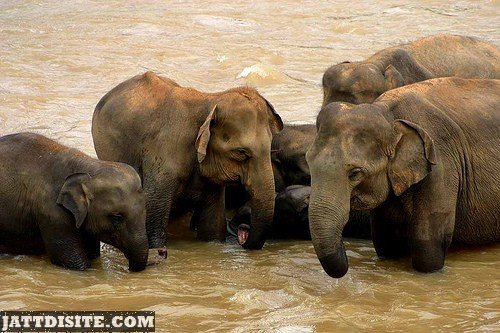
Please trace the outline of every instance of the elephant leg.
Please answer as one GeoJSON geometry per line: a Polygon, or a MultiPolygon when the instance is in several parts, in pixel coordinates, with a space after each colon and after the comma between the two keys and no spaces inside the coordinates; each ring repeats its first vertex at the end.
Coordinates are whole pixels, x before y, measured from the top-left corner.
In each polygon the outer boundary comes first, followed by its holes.
{"type": "Polygon", "coordinates": [[[88,235],[84,236],[84,241],[86,254],[89,260],[93,260],[99,257],[100,255],[100,241],[92,236],[88,235]]]}
{"type": "Polygon", "coordinates": [[[218,240],[222,242],[225,240],[227,233],[227,226],[225,214],[225,187],[220,185],[207,185],[200,203],[199,209],[195,215],[198,219],[197,224],[197,238],[206,241],[218,240]]]}
{"type": "Polygon", "coordinates": [[[372,211],[371,224],[371,234],[376,252],[379,257],[393,259],[404,257],[410,254],[408,235],[408,225],[406,215],[399,203],[393,201],[390,203],[385,203],[372,211]]]}
{"type": "Polygon", "coordinates": [[[166,242],[166,229],[169,218],[174,195],[177,191],[179,182],[175,178],[168,174],[153,175],[150,173],[145,175],[144,180],[144,191],[146,195],[146,226],[149,245],[149,248],[157,248],[164,247],[166,242]]]}
{"type": "Polygon", "coordinates": [[[46,250],[51,262],[56,265],[75,270],[85,270],[91,266],[90,260],[87,256],[85,242],[79,235],[75,233],[73,225],[75,225],[73,221],[67,223],[61,223],[61,219],[57,219],[57,223],[49,223],[46,225],[41,224],[40,229],[46,250]]]}
{"type": "Polygon", "coordinates": [[[446,252],[452,240],[453,233],[455,222],[456,203],[458,191],[458,183],[453,179],[447,179],[442,166],[438,166],[418,185],[417,189],[412,196],[411,213],[409,217],[409,229],[411,251],[412,265],[415,270],[426,273],[435,271],[441,269],[444,265],[446,252]]]}
{"type": "Polygon", "coordinates": [[[343,237],[351,238],[366,239],[371,239],[371,213],[368,211],[351,211],[349,216],[349,220],[344,228],[343,233],[343,237]]]}

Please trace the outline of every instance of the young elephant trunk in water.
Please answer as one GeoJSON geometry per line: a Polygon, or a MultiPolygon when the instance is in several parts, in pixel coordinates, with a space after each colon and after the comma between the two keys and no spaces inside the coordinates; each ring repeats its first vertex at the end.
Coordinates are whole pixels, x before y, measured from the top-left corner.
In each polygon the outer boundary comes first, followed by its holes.
{"type": "Polygon", "coordinates": [[[124,251],[125,255],[129,261],[129,270],[136,272],[144,270],[147,264],[148,260],[148,244],[147,237],[145,234],[144,237],[135,238],[129,242],[128,246],[128,250],[124,251]]]}

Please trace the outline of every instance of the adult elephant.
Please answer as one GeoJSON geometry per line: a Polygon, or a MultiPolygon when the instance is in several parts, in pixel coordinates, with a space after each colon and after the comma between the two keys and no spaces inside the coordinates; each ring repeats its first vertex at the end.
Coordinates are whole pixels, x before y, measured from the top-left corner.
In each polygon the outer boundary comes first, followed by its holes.
{"type": "MultiPolygon", "coordinates": [[[[316,136],[316,126],[312,124],[302,125],[285,125],[282,131],[273,137],[271,156],[276,187],[275,208],[273,222],[270,237],[279,238],[310,239],[308,216],[308,211],[310,191],[310,172],[305,156],[316,136]]],[[[246,197],[245,191],[239,187],[232,187],[226,201],[231,209],[238,208],[235,215],[229,222],[228,229],[231,234],[239,236],[238,230],[246,229],[251,216],[251,207],[245,203],[246,197]]],[[[353,212],[343,232],[344,237],[361,238],[370,238],[369,212],[353,212]]]]}
{"type": "Polygon", "coordinates": [[[455,76],[465,78],[487,78],[500,79],[500,52],[496,46],[472,37],[445,35],[435,35],[420,39],[414,42],[393,47],[380,51],[364,61],[354,62],[344,62],[333,66],[326,70],[323,77],[323,86],[324,94],[323,107],[332,102],[339,101],[357,104],[370,103],[386,91],[417,82],[433,78],[455,76]]]}
{"type": "Polygon", "coordinates": [[[100,241],[113,245],[123,252],[129,261],[129,270],[140,271],[146,267],[148,256],[148,243],[145,224],[146,214],[144,197],[139,176],[130,166],[121,163],[100,161],[92,158],[77,150],[59,144],[43,136],[29,133],[1,136],[0,141],[0,207],[0,252],[16,254],[34,254],[47,253],[52,263],[71,269],[83,270],[91,266],[91,260],[100,256],[100,241]]]}
{"type": "Polygon", "coordinates": [[[348,263],[341,235],[351,210],[372,209],[372,237],[377,254],[381,257],[397,257],[410,252],[413,267],[420,272],[433,272],[444,266],[445,253],[452,240],[456,243],[476,245],[500,241],[500,179],[497,174],[500,161],[500,80],[468,80],[457,78],[441,78],[411,85],[387,92],[371,104],[354,105],[347,103],[332,103],[321,109],[317,119],[318,134],[306,157],[311,170],[312,184],[309,212],[311,234],[316,253],[325,271],[332,277],[342,277],[348,271],[348,263]]]}
{"type": "Polygon", "coordinates": [[[96,152],[100,159],[125,162],[134,167],[142,177],[146,196],[147,219],[146,223],[150,248],[164,247],[165,241],[165,227],[170,216],[195,205],[194,217],[199,239],[208,240],[224,240],[226,235],[226,224],[224,208],[224,192],[226,184],[238,182],[245,186],[251,198],[252,213],[251,228],[243,247],[250,249],[262,249],[272,219],[274,207],[274,183],[270,155],[272,136],[283,128],[282,121],[271,104],[252,88],[242,87],[211,94],[203,93],[191,88],[184,88],[173,81],[150,72],[146,72],[121,83],[104,96],[97,105],[93,116],[92,131],[96,152]]]}

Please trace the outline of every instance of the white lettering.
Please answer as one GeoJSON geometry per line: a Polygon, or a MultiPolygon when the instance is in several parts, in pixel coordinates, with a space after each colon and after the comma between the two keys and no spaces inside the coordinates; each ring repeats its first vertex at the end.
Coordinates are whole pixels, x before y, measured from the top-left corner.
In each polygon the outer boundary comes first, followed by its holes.
{"type": "Polygon", "coordinates": [[[135,317],[131,316],[128,316],[124,319],[124,323],[126,327],[130,328],[135,327],[137,323],[135,317]]]}
{"type": "Polygon", "coordinates": [[[104,316],[94,316],[94,328],[103,328],[104,326],[104,316]]]}
{"type": "Polygon", "coordinates": [[[154,327],[154,316],[139,316],[138,319],[138,327],[141,328],[150,328],[154,327]]]}
{"type": "Polygon", "coordinates": [[[7,316],[2,316],[2,320],[3,322],[2,327],[2,331],[7,331],[9,322],[9,317],[7,316]]]}
{"type": "Polygon", "coordinates": [[[19,316],[12,316],[11,319],[9,326],[11,328],[21,328],[21,325],[19,321],[19,316]]]}
{"type": "Polygon", "coordinates": [[[42,326],[42,322],[44,318],[43,316],[33,316],[32,318],[35,323],[35,327],[37,328],[41,328],[42,326]]]}
{"type": "Polygon", "coordinates": [[[91,323],[93,318],[92,316],[83,316],[81,317],[83,322],[84,322],[84,325],[82,325],[86,328],[90,328],[91,327],[91,323]]]}
{"type": "Polygon", "coordinates": [[[81,316],[79,315],[75,315],[74,318],[75,319],[75,323],[74,327],[77,328],[81,328],[81,316]]]}
{"type": "Polygon", "coordinates": [[[58,321],[56,317],[52,316],[45,316],[45,327],[48,328],[53,328],[57,326],[58,321]]]}
{"type": "Polygon", "coordinates": [[[112,326],[116,328],[122,327],[123,324],[122,323],[123,317],[121,316],[114,316],[112,319],[112,326]]]}
{"type": "Polygon", "coordinates": [[[74,327],[74,321],[73,316],[68,316],[66,317],[65,318],[65,322],[64,326],[61,327],[70,328],[74,327]]]}
{"type": "Polygon", "coordinates": [[[21,316],[21,318],[20,318],[23,323],[23,327],[25,328],[29,328],[30,327],[31,317],[32,316],[21,316]]]}

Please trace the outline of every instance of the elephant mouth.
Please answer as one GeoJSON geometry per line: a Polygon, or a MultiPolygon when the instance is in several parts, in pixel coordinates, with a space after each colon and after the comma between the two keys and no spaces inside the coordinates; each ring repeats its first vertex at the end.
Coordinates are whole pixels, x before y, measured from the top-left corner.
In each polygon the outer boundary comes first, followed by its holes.
{"type": "Polygon", "coordinates": [[[357,211],[364,211],[373,209],[377,207],[377,203],[366,200],[363,199],[358,196],[353,196],[350,201],[350,206],[352,210],[357,211]]]}
{"type": "Polygon", "coordinates": [[[167,250],[165,246],[161,247],[152,249],[149,249],[149,254],[148,258],[147,266],[152,266],[157,265],[166,260],[168,256],[167,250]]]}
{"type": "Polygon", "coordinates": [[[240,207],[237,211],[235,215],[232,219],[227,221],[227,230],[229,234],[235,237],[240,245],[243,245],[248,240],[250,232],[251,226],[251,210],[249,206],[245,205],[245,206],[240,207]]]}
{"type": "Polygon", "coordinates": [[[238,227],[237,231],[237,235],[238,243],[241,245],[243,245],[247,240],[249,236],[250,226],[246,224],[240,224],[238,227]]]}

